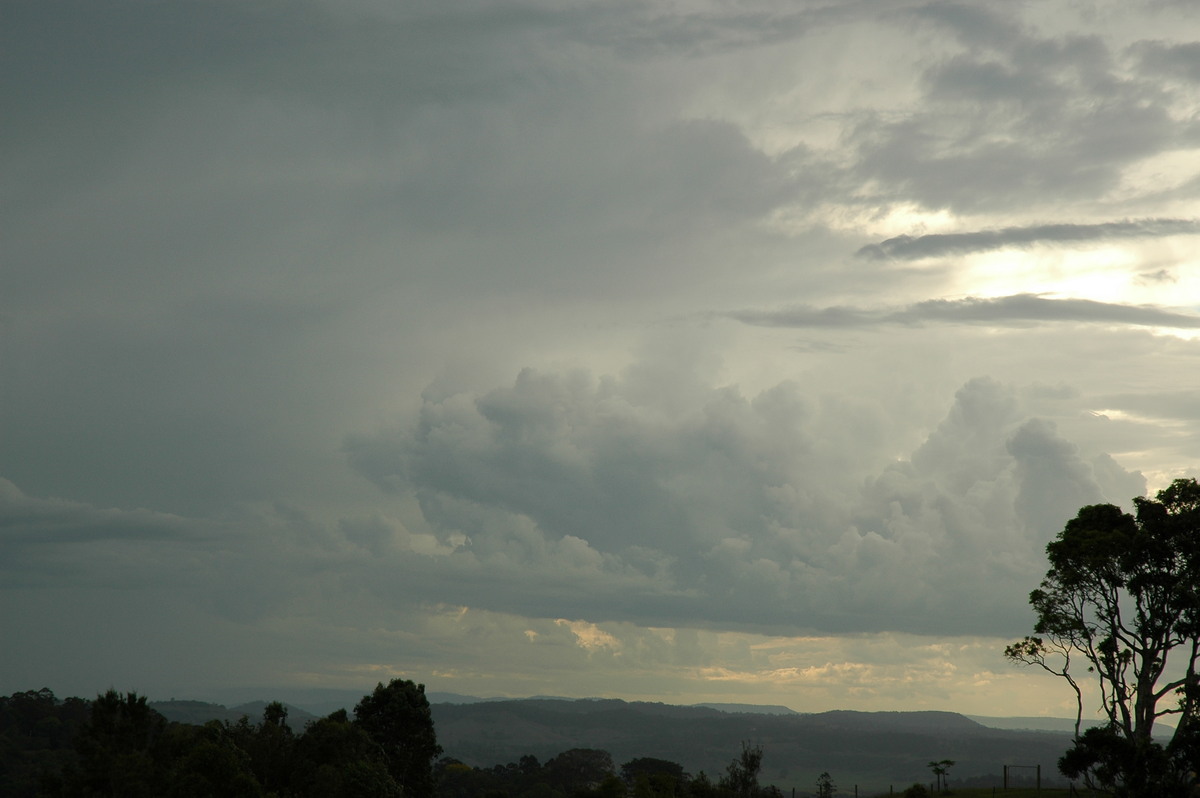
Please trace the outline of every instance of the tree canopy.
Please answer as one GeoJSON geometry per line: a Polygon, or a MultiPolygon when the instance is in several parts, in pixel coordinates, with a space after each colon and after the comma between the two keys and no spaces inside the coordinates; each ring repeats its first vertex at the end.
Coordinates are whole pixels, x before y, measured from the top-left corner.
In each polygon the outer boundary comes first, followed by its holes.
{"type": "Polygon", "coordinates": [[[389,773],[407,796],[431,796],[434,790],[433,763],[442,752],[441,746],[437,743],[431,711],[423,684],[416,684],[410,680],[394,679],[388,685],[378,684],[373,693],[364,697],[356,706],[354,723],[366,732],[383,750],[389,773]]]}
{"type": "Polygon", "coordinates": [[[0,794],[6,798],[122,796],[177,798],[392,798],[423,795],[450,798],[782,798],[778,788],[757,785],[763,749],[746,743],[717,784],[702,772],[693,778],[678,762],[650,757],[633,758],[617,768],[609,751],[574,747],[541,763],[531,754],[505,765],[474,767],[447,756],[432,766],[428,758],[440,754],[423,686],[397,679],[371,692],[357,704],[353,721],[344,708],[309,722],[299,731],[288,723],[289,707],[277,701],[263,705],[261,719],[211,719],[201,725],[168,720],[138,694],[110,690],[89,702],[75,697],[59,701],[49,689],[0,696],[0,794]]]}
{"type": "Polygon", "coordinates": [[[1066,680],[1076,692],[1078,711],[1074,745],[1058,764],[1066,777],[1083,779],[1128,798],[1193,795],[1200,763],[1200,729],[1197,725],[1200,697],[1197,663],[1200,658],[1200,488],[1195,479],[1178,479],[1151,499],[1137,497],[1133,516],[1110,504],[1084,506],[1046,548],[1050,567],[1038,588],[1029,595],[1036,617],[1035,634],[1007,647],[1006,656],[1014,662],[1036,665],[1066,680]],[[1084,691],[1072,670],[1074,658],[1087,664],[1087,679],[1095,683],[1106,724],[1080,733],[1084,691]],[[1164,745],[1152,736],[1156,721],[1174,715],[1177,729],[1164,745]]]}

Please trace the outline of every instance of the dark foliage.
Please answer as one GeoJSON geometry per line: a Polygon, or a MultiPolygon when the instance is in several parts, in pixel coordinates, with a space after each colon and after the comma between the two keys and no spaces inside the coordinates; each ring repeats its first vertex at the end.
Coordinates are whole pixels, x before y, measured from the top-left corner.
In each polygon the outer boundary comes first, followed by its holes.
{"type": "Polygon", "coordinates": [[[0,698],[0,794],[8,798],[31,798],[35,796],[149,798],[391,798],[435,795],[430,761],[421,772],[419,755],[437,749],[427,703],[423,714],[418,703],[407,700],[402,712],[392,700],[409,692],[403,684],[363,698],[373,723],[352,723],[344,710],[310,723],[301,735],[294,733],[287,723],[288,709],[278,701],[266,705],[258,724],[243,716],[237,723],[213,719],[202,726],[169,722],[148,705],[145,697],[110,690],[90,702],[75,697],[59,702],[48,689],[0,698]],[[391,773],[398,765],[412,786],[405,791],[391,773]]]}
{"type": "Polygon", "coordinates": [[[434,785],[432,764],[443,751],[436,739],[430,705],[425,695],[424,686],[408,680],[394,679],[386,686],[379,683],[373,693],[363,698],[355,708],[354,724],[363,730],[383,751],[389,774],[408,797],[425,798],[433,795],[434,785]]]}
{"type": "Polygon", "coordinates": [[[147,706],[145,697],[134,693],[122,694],[110,689],[92,702],[90,716],[76,740],[76,749],[79,759],[79,769],[69,773],[65,783],[65,791],[70,795],[93,796],[123,796],[127,798],[154,798],[167,794],[169,783],[165,763],[170,749],[165,735],[168,723],[162,716],[147,706]]]}
{"type": "Polygon", "coordinates": [[[1016,663],[1033,664],[1065,679],[1076,693],[1082,716],[1081,690],[1072,672],[1072,656],[1086,663],[1087,679],[1097,683],[1107,724],[1081,733],[1077,722],[1075,744],[1060,761],[1060,771],[1126,798],[1167,798],[1195,794],[1200,768],[1200,619],[1200,485],[1193,479],[1178,479],[1152,499],[1135,497],[1136,516],[1111,505],[1084,506],[1046,548],[1050,567],[1039,588],[1029,595],[1037,617],[1035,635],[1007,647],[1005,654],[1016,663]],[[1154,723],[1168,714],[1177,717],[1176,731],[1166,746],[1152,737],[1154,723]]]}
{"type": "MultiPolygon", "coordinates": [[[[157,796],[176,798],[404,798],[411,795],[456,798],[768,798],[781,796],[776,788],[759,784],[765,748],[747,742],[716,778],[689,774],[679,762],[657,757],[633,757],[617,768],[608,750],[572,747],[542,761],[530,753],[501,766],[475,767],[453,758],[427,760],[440,753],[423,687],[399,680],[379,687],[357,704],[354,719],[341,709],[294,732],[287,707],[277,702],[261,705],[262,715],[256,722],[245,716],[234,722],[225,715],[202,724],[169,722],[137,694],[109,691],[90,702],[75,698],[59,701],[48,689],[0,698],[0,795],[15,798],[38,796],[157,796]]],[[[837,719],[858,729],[861,720],[852,713],[837,719]]],[[[664,707],[664,715],[685,715],[664,707]]]]}
{"type": "Polygon", "coordinates": [[[74,748],[75,741],[90,712],[89,702],[73,697],[60,702],[48,688],[35,691],[19,692],[7,697],[0,697],[0,795],[20,797],[37,795],[42,788],[55,789],[63,771],[73,766],[76,760],[74,748]]]}

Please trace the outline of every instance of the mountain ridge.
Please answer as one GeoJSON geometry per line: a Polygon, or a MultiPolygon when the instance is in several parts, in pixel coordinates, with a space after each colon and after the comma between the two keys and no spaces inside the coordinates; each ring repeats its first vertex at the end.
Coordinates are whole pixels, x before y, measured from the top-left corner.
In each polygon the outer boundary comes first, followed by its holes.
{"type": "MultiPolygon", "coordinates": [[[[617,765],[637,757],[653,757],[680,763],[688,773],[718,776],[746,742],[764,748],[762,783],[806,791],[819,773],[829,771],[839,783],[876,791],[928,781],[928,761],[955,760],[950,783],[959,786],[996,786],[1006,764],[1041,764],[1044,785],[1057,782],[1056,762],[1070,744],[1071,735],[1060,731],[997,728],[972,717],[946,710],[884,711],[835,710],[802,714],[786,707],[746,705],[682,705],[606,698],[576,699],[550,697],[474,700],[470,696],[430,693],[435,729],[446,756],[475,767],[503,766],[529,754],[544,762],[570,749],[587,748],[607,750],[617,765]],[[456,700],[438,701],[444,695],[456,700]]],[[[211,719],[235,721],[244,715],[256,723],[266,702],[261,700],[231,706],[197,701],[149,702],[169,719],[199,724],[211,719]]],[[[289,723],[298,731],[318,715],[302,704],[286,701],[289,723]]],[[[325,706],[337,702],[350,711],[362,694],[350,702],[329,694],[319,695],[325,706]]],[[[279,697],[297,698],[282,689],[274,692],[279,697]]]]}

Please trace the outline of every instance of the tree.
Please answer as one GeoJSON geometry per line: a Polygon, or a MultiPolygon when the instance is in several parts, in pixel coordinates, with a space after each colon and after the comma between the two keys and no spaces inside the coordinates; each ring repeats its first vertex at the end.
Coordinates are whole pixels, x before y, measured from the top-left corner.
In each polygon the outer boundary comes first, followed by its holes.
{"type": "Polygon", "coordinates": [[[620,769],[622,779],[632,788],[635,798],[644,798],[648,796],[654,798],[674,796],[679,785],[684,779],[683,766],[672,761],[648,757],[643,757],[631,760],[623,764],[620,769]]]}
{"type": "Polygon", "coordinates": [[[164,741],[171,767],[167,781],[169,785],[165,798],[197,798],[201,796],[220,796],[224,798],[262,798],[264,792],[253,772],[249,754],[238,745],[234,728],[217,720],[211,720],[202,726],[174,723],[169,725],[164,736],[164,741]]]}
{"type": "Polygon", "coordinates": [[[763,753],[761,746],[752,746],[744,740],[741,754],[730,762],[726,769],[726,776],[721,779],[720,786],[724,789],[728,790],[740,798],[754,796],[758,790],[758,775],[762,765],[763,753]]]}
{"type": "Polygon", "coordinates": [[[939,761],[932,761],[927,763],[935,777],[935,789],[940,790],[945,790],[947,786],[946,779],[948,775],[949,768],[955,764],[954,760],[944,759],[939,761]]]}
{"type": "Polygon", "coordinates": [[[256,778],[267,792],[283,793],[287,788],[294,765],[296,738],[287,722],[288,710],[281,702],[274,701],[264,705],[261,722],[252,727],[246,722],[233,727],[242,747],[249,753],[256,778]]]}
{"type": "Polygon", "coordinates": [[[837,791],[837,788],[828,772],[821,773],[816,782],[817,790],[816,794],[817,798],[833,798],[837,791]]]}
{"type": "Polygon", "coordinates": [[[401,790],[389,773],[384,752],[364,730],[349,721],[345,710],[338,710],[329,716],[310,723],[297,741],[292,776],[293,793],[297,795],[325,798],[396,798],[401,795],[401,790]]]}
{"type": "Polygon", "coordinates": [[[592,789],[606,780],[615,770],[610,752],[598,749],[571,749],[555,756],[546,763],[543,770],[549,784],[569,792],[582,789],[592,789]]]}
{"type": "Polygon", "coordinates": [[[68,698],[60,702],[47,687],[39,690],[14,693],[8,697],[0,697],[0,795],[20,798],[44,794],[55,795],[61,793],[62,775],[75,761],[74,744],[80,730],[87,722],[91,712],[89,702],[76,698],[68,698]]]}
{"type": "Polygon", "coordinates": [[[1058,763],[1065,776],[1079,778],[1128,798],[1162,798],[1192,794],[1200,767],[1200,591],[1200,486],[1195,479],[1178,479],[1151,499],[1136,497],[1134,516],[1108,504],[1083,507],[1047,547],[1049,570],[1029,600],[1036,614],[1035,634],[1009,646],[1004,654],[1015,663],[1036,665],[1065,679],[1076,691],[1079,707],[1074,745],[1058,763]],[[1105,725],[1079,733],[1083,696],[1071,672],[1073,654],[1081,657],[1098,689],[1105,725]],[[1151,737],[1156,720],[1169,715],[1177,716],[1176,730],[1165,746],[1151,737]]]}
{"type": "Polygon", "coordinates": [[[147,698],[133,693],[121,694],[111,689],[92,701],[90,717],[76,739],[80,770],[68,776],[65,792],[74,795],[114,795],[151,798],[165,794],[161,739],[167,727],[165,718],[147,705],[147,698]]]}
{"type": "Polygon", "coordinates": [[[407,797],[426,798],[434,793],[433,763],[442,752],[441,746],[437,744],[431,712],[423,684],[415,684],[410,680],[393,679],[386,687],[380,682],[373,693],[364,697],[356,706],[354,724],[365,731],[384,754],[388,771],[407,797]]]}

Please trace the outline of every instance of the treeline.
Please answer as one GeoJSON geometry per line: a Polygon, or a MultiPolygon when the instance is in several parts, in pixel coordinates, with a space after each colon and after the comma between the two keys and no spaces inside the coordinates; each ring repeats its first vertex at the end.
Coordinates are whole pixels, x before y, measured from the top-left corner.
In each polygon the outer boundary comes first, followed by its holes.
{"type": "Polygon", "coordinates": [[[677,762],[639,757],[616,767],[607,751],[574,748],[541,763],[533,756],[488,768],[473,767],[441,755],[424,686],[400,679],[379,686],[356,705],[352,716],[343,709],[310,723],[298,734],[287,724],[287,708],[277,701],[266,706],[260,720],[212,721],[199,725],[169,722],[147,704],[147,697],[111,690],[91,701],[78,698],[57,699],[48,688],[0,697],[0,795],[63,797],[118,796],[129,798],[523,798],[779,798],[779,790],[758,785],[763,750],[745,743],[720,777],[687,774],[677,762]]]}
{"type": "Polygon", "coordinates": [[[593,749],[572,749],[550,759],[543,765],[532,755],[522,756],[518,762],[486,768],[471,767],[450,758],[439,760],[436,796],[444,798],[641,798],[782,798],[778,788],[759,786],[758,779],[762,758],[762,748],[743,744],[742,752],[729,763],[725,773],[715,780],[702,772],[694,776],[685,772],[679,763],[649,757],[635,758],[616,768],[609,752],[593,749]]]}

